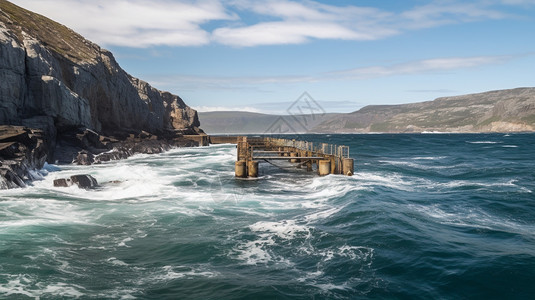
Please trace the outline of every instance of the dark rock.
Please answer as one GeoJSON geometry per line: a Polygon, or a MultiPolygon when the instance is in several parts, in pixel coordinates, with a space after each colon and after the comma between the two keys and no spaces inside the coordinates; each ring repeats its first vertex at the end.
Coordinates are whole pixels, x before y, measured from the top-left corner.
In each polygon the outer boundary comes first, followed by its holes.
{"type": "Polygon", "coordinates": [[[96,179],[90,175],[84,174],[82,175],[74,175],[69,178],[65,178],[57,179],[54,180],[54,186],[57,187],[67,187],[71,186],[75,183],[79,188],[88,189],[92,189],[98,187],[98,184],[96,179]]]}
{"type": "Polygon", "coordinates": [[[73,185],[73,183],[71,179],[70,178],[64,179],[66,178],[63,178],[59,179],[55,179],[53,183],[54,183],[54,187],[68,187],[73,185]]]}
{"type": "Polygon", "coordinates": [[[77,156],[73,162],[79,165],[90,165],[94,163],[94,155],[86,150],[83,150],[79,152],[77,156]]]}
{"type": "Polygon", "coordinates": [[[96,179],[90,175],[75,175],[70,177],[73,183],[77,184],[79,188],[90,189],[95,188],[99,185],[96,179]]]}
{"type": "MultiPolygon", "coordinates": [[[[22,186],[23,181],[30,177],[28,170],[41,167],[46,159],[50,162],[71,163],[74,159],[83,164],[91,164],[91,155],[101,154],[99,161],[125,158],[138,151],[132,149],[134,145],[144,140],[159,140],[159,135],[168,130],[181,130],[189,132],[199,132],[199,121],[197,112],[185,104],[181,97],[156,89],[146,82],[131,76],[121,68],[111,53],[65,27],[49,19],[26,10],[7,1],[0,0],[0,124],[20,125],[27,126],[16,130],[12,129],[7,138],[0,132],[0,160],[16,160],[8,169],[3,165],[5,177],[0,177],[1,187],[22,186]],[[113,148],[113,153],[102,153],[113,148]],[[78,155],[83,149],[88,152],[78,155]],[[16,174],[17,179],[8,174],[16,174]]],[[[139,149],[142,153],[160,153],[165,147],[150,144],[139,149]]],[[[166,140],[170,144],[175,142],[166,140]]]]}
{"type": "Polygon", "coordinates": [[[46,148],[46,144],[43,140],[43,132],[40,130],[32,129],[20,126],[12,126],[0,125],[0,188],[4,189],[9,188],[22,187],[26,186],[25,181],[34,179],[30,172],[42,168],[45,162],[48,152],[46,148]]]}
{"type": "Polygon", "coordinates": [[[96,155],[94,159],[94,163],[98,163],[128,158],[130,156],[134,153],[127,148],[123,147],[117,147],[119,148],[115,148],[110,151],[106,152],[96,155]]]}

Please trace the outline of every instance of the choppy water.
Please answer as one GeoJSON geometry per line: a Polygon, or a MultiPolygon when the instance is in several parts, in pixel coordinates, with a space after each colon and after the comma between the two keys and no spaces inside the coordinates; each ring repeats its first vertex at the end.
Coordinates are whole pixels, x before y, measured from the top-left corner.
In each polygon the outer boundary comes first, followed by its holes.
{"type": "Polygon", "coordinates": [[[357,164],[354,177],[334,176],[321,177],[262,164],[260,180],[236,180],[233,176],[235,146],[225,145],[175,150],[159,155],[139,155],[126,160],[87,167],[71,166],[47,167],[49,174],[27,189],[0,191],[0,298],[23,298],[222,299],[414,299],[418,298],[461,299],[529,299],[535,294],[535,134],[452,135],[440,134],[417,134],[413,135],[310,135],[306,139],[348,145],[357,164]],[[81,173],[91,173],[103,186],[94,191],[52,187],[53,179],[81,173]]]}

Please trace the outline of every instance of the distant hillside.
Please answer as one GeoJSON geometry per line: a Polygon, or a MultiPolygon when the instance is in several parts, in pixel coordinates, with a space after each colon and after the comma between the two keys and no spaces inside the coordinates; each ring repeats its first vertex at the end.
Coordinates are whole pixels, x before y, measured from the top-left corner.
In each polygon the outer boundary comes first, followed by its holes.
{"type": "Polygon", "coordinates": [[[313,130],[319,132],[416,132],[430,131],[451,132],[502,132],[535,131],[535,88],[516,88],[518,89],[502,90],[459,96],[439,98],[433,101],[400,105],[380,106],[367,106],[353,113],[340,115],[325,121],[318,125],[313,130]]]}
{"type": "Polygon", "coordinates": [[[214,112],[199,112],[199,118],[203,125],[203,129],[206,133],[211,134],[225,133],[229,134],[238,133],[250,134],[257,133],[268,133],[272,134],[279,133],[299,133],[310,132],[312,128],[316,127],[321,123],[332,118],[337,114],[308,115],[284,116],[245,112],[228,111],[218,111],[214,112]]]}
{"type": "Polygon", "coordinates": [[[433,101],[398,105],[377,105],[367,106],[357,111],[346,114],[326,114],[322,116],[282,116],[240,112],[211,112],[199,114],[204,129],[209,133],[275,133],[277,128],[285,128],[290,132],[347,133],[388,132],[394,133],[435,131],[442,132],[506,132],[535,131],[535,88],[516,88],[516,89],[492,91],[483,93],[439,98],[433,101]],[[273,124],[283,124],[281,127],[273,124]]]}

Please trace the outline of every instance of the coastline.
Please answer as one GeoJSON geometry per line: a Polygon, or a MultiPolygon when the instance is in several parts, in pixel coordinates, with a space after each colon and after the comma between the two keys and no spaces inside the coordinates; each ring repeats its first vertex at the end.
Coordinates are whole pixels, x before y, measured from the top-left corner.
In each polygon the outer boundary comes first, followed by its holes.
{"type": "Polygon", "coordinates": [[[47,134],[42,130],[22,126],[6,125],[0,125],[0,189],[23,188],[38,178],[35,174],[44,167],[45,163],[61,165],[70,164],[86,165],[97,164],[108,161],[124,159],[136,154],[155,154],[164,152],[173,148],[202,146],[207,144],[208,138],[204,133],[190,130],[176,130],[163,132],[157,135],[142,131],[118,131],[110,135],[101,135],[87,128],[74,130],[68,133],[64,133],[55,140],[49,139],[47,134]]]}

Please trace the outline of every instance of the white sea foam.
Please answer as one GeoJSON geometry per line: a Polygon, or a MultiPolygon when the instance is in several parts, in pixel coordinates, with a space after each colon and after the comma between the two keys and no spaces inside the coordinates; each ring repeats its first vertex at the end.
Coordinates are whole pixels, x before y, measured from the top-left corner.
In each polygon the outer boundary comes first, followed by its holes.
{"type": "Polygon", "coordinates": [[[450,169],[457,168],[460,166],[458,165],[453,165],[449,164],[445,165],[433,165],[419,164],[414,162],[408,161],[396,161],[386,160],[382,160],[379,162],[398,166],[406,166],[412,168],[424,170],[429,170],[438,169],[436,170],[445,169],[450,169]]]}
{"type": "Polygon", "coordinates": [[[250,230],[257,235],[257,239],[250,241],[243,241],[236,246],[233,250],[235,257],[245,264],[252,265],[274,263],[283,264],[290,267],[292,264],[288,258],[275,254],[271,249],[273,246],[282,241],[288,242],[298,237],[306,239],[310,238],[311,234],[311,228],[304,225],[300,225],[294,220],[284,220],[277,222],[270,222],[264,221],[258,222],[249,226],[250,230]]]}
{"type": "Polygon", "coordinates": [[[346,207],[344,206],[340,206],[338,207],[332,207],[332,208],[316,212],[306,215],[304,218],[306,222],[315,222],[319,220],[323,220],[328,218],[336,214],[341,211],[346,207]]]}
{"type": "Polygon", "coordinates": [[[490,141],[467,141],[467,143],[474,144],[496,144],[500,142],[490,141]]]}
{"type": "Polygon", "coordinates": [[[378,186],[383,186],[389,188],[405,191],[414,191],[418,187],[426,187],[431,185],[434,183],[432,181],[422,178],[405,176],[395,173],[373,172],[357,172],[352,176],[353,180],[356,180],[361,186],[374,188],[378,186]]]}
{"type": "MultiPolygon", "coordinates": [[[[156,283],[165,283],[177,279],[189,279],[197,277],[212,278],[221,275],[217,272],[209,270],[209,267],[204,265],[186,266],[171,266],[167,265],[150,271],[144,278],[139,279],[136,283],[138,285],[142,285],[149,284],[153,285],[156,283]]],[[[143,272],[147,272],[149,270],[140,270],[143,272]]]]}
{"type": "Polygon", "coordinates": [[[1,277],[7,278],[7,283],[0,283],[0,294],[8,297],[14,299],[24,296],[36,299],[40,299],[41,297],[48,298],[53,295],[54,297],[77,298],[83,297],[85,289],[81,286],[73,284],[61,283],[63,282],[50,283],[42,282],[33,276],[24,274],[15,275],[9,274],[0,274],[1,277]]]}
{"type": "Polygon", "coordinates": [[[446,156],[424,156],[420,157],[414,157],[411,159],[418,160],[440,160],[445,159],[448,157],[446,156]]]}
{"type": "Polygon", "coordinates": [[[531,225],[521,224],[512,219],[508,219],[493,215],[479,208],[454,207],[451,211],[446,211],[437,205],[431,205],[429,206],[412,204],[408,206],[414,210],[431,218],[436,220],[441,223],[450,225],[483,229],[500,231],[523,235],[532,239],[535,238],[535,226],[531,225]]]}

